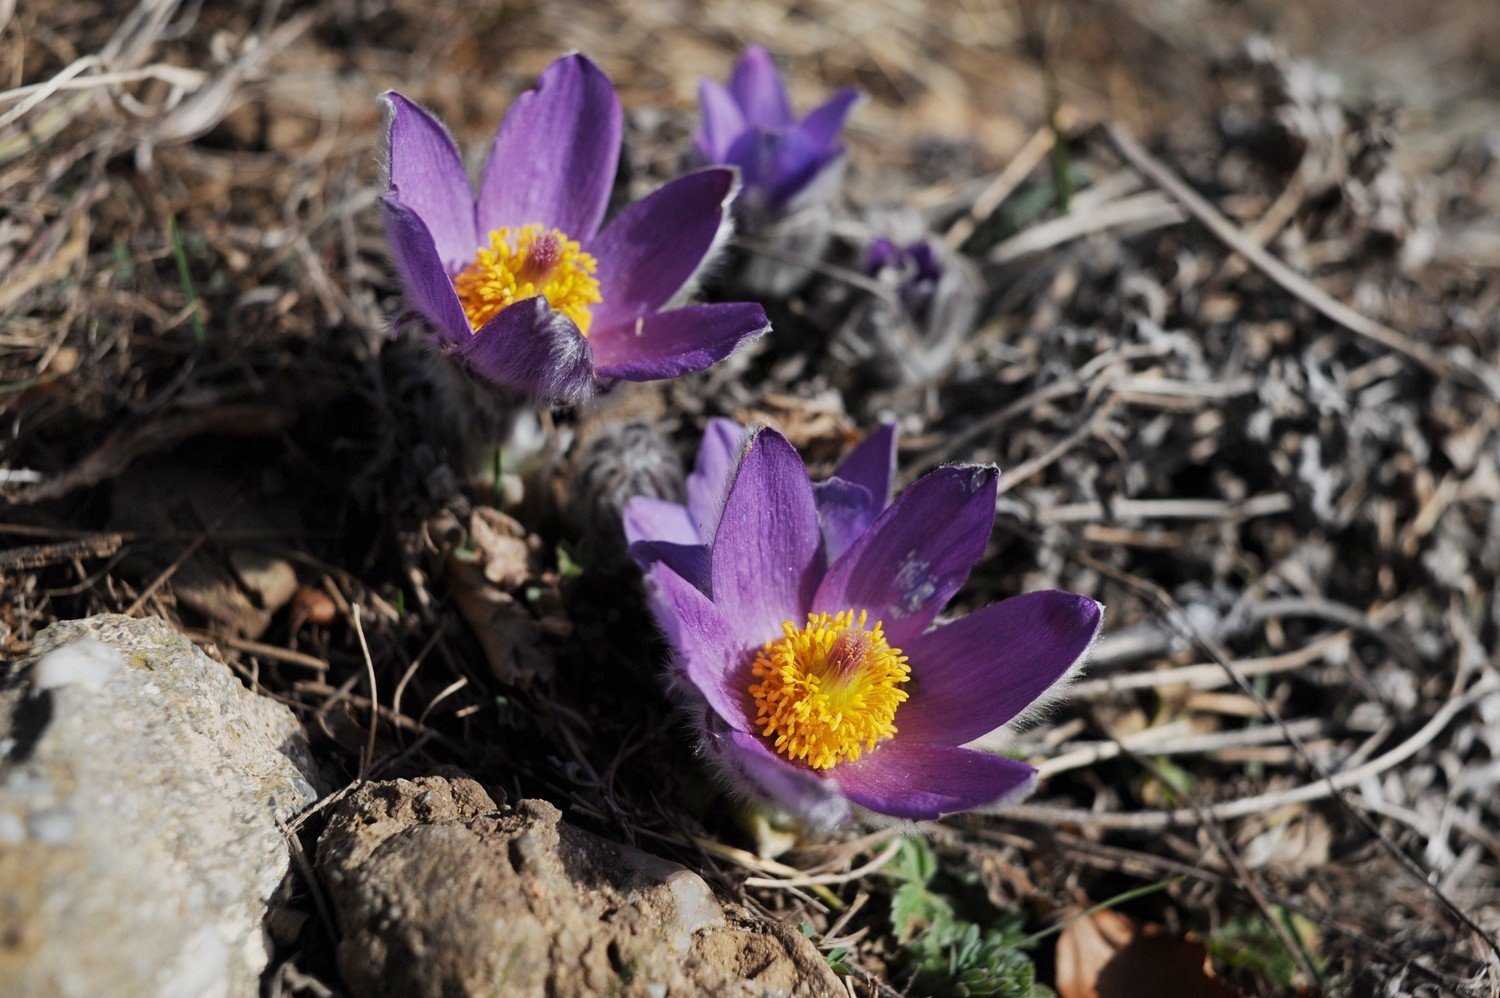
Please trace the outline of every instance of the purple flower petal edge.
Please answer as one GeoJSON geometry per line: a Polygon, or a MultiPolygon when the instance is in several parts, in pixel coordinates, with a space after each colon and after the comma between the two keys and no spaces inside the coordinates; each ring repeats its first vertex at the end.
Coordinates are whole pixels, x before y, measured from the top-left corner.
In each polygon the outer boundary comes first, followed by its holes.
{"type": "Polygon", "coordinates": [[[860,98],[859,91],[852,88],[843,88],[825,103],[812,111],[803,119],[798,128],[810,146],[821,150],[824,155],[837,153],[837,140],[849,113],[860,98]]]}
{"type": "Polygon", "coordinates": [[[726,163],[729,149],[735,138],[748,127],[742,110],[727,89],[716,81],[705,79],[700,81],[699,96],[702,119],[702,124],[695,137],[695,144],[700,158],[707,163],[726,163]]]}
{"type": "Polygon", "coordinates": [[[760,45],[752,45],[746,48],[733,71],[727,88],[749,124],[758,128],[777,129],[791,125],[793,120],[790,104],[782,79],[768,51],[760,45]]]}
{"type": "Polygon", "coordinates": [[[704,541],[711,542],[717,528],[733,470],[744,448],[748,436],[744,427],[728,419],[717,417],[708,420],[696,457],[694,470],[686,479],[686,504],[689,517],[704,541]]]}
{"type": "Polygon", "coordinates": [[[569,318],[551,308],[546,299],[540,296],[524,300],[503,309],[460,345],[457,352],[478,374],[537,400],[579,403],[592,395],[594,387],[594,365],[589,344],[569,318]]]}
{"type": "Polygon", "coordinates": [[[712,547],[712,590],[716,602],[748,646],[756,646],[779,635],[784,620],[802,621],[816,589],[822,565],[821,536],[811,485],[801,458],[785,437],[763,427],[754,435],[738,467],[728,493],[712,547]]]}
{"type": "Polygon", "coordinates": [[[711,596],[710,549],[706,544],[687,544],[664,541],[641,540],[630,543],[628,554],[644,572],[649,572],[656,564],[661,564],[692,585],[706,596],[711,596]]]}
{"type": "Polygon", "coordinates": [[[959,745],[1003,726],[1032,705],[1084,660],[1102,625],[1102,606],[1086,596],[1055,589],[1022,594],[983,608],[953,622],[936,627],[905,648],[911,662],[910,700],[899,709],[897,740],[959,745]]]}
{"type": "Polygon", "coordinates": [[[633,332],[638,320],[669,303],[696,274],[727,229],[727,209],[739,186],[733,170],[716,167],[695,171],[676,178],[626,209],[583,247],[597,259],[601,303],[595,307],[591,335],[599,340],[623,340],[633,332]]]}
{"type": "Polygon", "coordinates": [[[1011,759],[947,745],[887,742],[853,762],[845,763],[829,771],[845,795],[855,803],[879,813],[912,820],[930,820],[983,805],[1012,801],[1029,793],[1035,785],[1036,769],[1011,759]]]}
{"type": "Polygon", "coordinates": [[[627,543],[642,541],[663,541],[681,544],[700,544],[703,538],[690,519],[687,510],[683,505],[651,496],[635,496],[627,502],[621,518],[627,543]]]}
{"type": "Polygon", "coordinates": [[[965,581],[972,566],[983,556],[993,524],[997,471],[993,466],[948,466],[931,471],[905,490],[828,570],[810,609],[834,613],[851,608],[868,610],[872,618],[883,622],[889,643],[903,650],[929,626],[965,581]]]}
{"type": "Polygon", "coordinates": [[[389,197],[412,211],[429,231],[445,276],[472,258],[477,242],[473,191],[452,137],[431,114],[394,90],[381,95],[386,114],[389,162],[389,197]]]}
{"type": "Polygon", "coordinates": [[[744,342],[769,331],[770,325],[762,307],[757,303],[729,302],[694,305],[641,317],[630,332],[613,329],[591,337],[599,375],[633,381],[659,380],[705,369],[728,355],[744,342]]]}
{"type": "Polygon", "coordinates": [[[426,225],[414,209],[394,199],[383,198],[385,225],[395,267],[406,291],[409,304],[426,318],[441,341],[453,348],[470,339],[470,325],[426,225]]]}
{"type": "Polygon", "coordinates": [[[704,745],[719,770],[733,786],[757,799],[770,800],[816,829],[832,829],[849,818],[850,806],[835,781],[789,763],[769,749],[757,735],[717,727],[710,718],[705,726],[704,745]]]}
{"type": "Polygon", "coordinates": [[[842,555],[869,526],[879,512],[874,498],[866,487],[835,477],[814,485],[814,495],[824,539],[826,559],[833,560],[842,555]]]}
{"type": "Polygon", "coordinates": [[[834,476],[861,486],[868,490],[877,503],[878,509],[883,509],[889,502],[895,466],[898,427],[895,422],[887,422],[868,435],[853,448],[834,472],[834,476]]]}
{"type": "Polygon", "coordinates": [[[720,609],[695,586],[661,563],[656,563],[647,574],[647,592],[658,620],[668,626],[667,637],[678,654],[678,667],[723,721],[736,730],[752,729],[755,714],[750,695],[750,661],[746,647],[720,609]]]}
{"type": "Polygon", "coordinates": [[[618,165],[624,118],[614,87],[607,75],[586,57],[576,53],[554,61],[541,74],[536,87],[517,97],[498,129],[481,181],[477,212],[480,234],[499,228],[536,224],[558,229],[571,238],[585,243],[595,235],[606,210],[618,165]]]}

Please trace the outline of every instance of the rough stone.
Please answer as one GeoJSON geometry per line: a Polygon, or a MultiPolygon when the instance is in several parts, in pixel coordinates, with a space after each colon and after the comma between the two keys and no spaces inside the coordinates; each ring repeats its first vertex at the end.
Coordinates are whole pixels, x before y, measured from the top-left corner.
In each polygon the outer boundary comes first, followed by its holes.
{"type": "Polygon", "coordinates": [[[339,804],[318,846],[318,869],[336,913],[341,935],[338,965],[352,993],[376,996],[564,995],[675,996],[818,996],[847,994],[812,944],[794,929],[720,902],[702,878],[675,863],[612,843],[566,824],[551,804],[530,799],[501,808],[470,778],[429,777],[364,785],[339,804]]]}
{"type": "Polygon", "coordinates": [[[36,638],[33,658],[12,668],[0,696],[0,980],[7,995],[87,995],[224,996],[255,995],[268,957],[263,927],[268,903],[288,870],[291,855],[276,819],[287,819],[318,797],[316,775],[299,724],[286,707],[252,693],[164,621],[109,615],[51,625],[36,638]]]}

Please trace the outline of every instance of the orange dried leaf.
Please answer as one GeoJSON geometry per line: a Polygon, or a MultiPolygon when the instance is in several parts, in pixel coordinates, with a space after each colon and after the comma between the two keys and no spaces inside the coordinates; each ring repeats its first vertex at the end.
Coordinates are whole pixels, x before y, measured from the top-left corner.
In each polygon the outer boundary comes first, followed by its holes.
{"type": "Polygon", "coordinates": [[[1201,945],[1167,933],[1160,925],[1139,923],[1120,913],[1106,909],[1068,925],[1059,936],[1056,948],[1056,990],[1061,998],[1156,998],[1167,994],[1183,998],[1232,998],[1239,993],[1213,976],[1207,952],[1201,945]]]}

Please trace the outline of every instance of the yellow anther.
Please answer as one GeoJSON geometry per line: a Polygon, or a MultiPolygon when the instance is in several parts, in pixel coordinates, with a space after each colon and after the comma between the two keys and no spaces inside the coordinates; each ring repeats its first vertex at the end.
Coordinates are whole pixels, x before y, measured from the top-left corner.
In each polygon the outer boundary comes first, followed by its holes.
{"type": "Polygon", "coordinates": [[[542,295],[555,310],[565,314],[586,336],[591,320],[591,306],[602,301],[596,277],[597,261],[561,231],[534,224],[517,228],[503,227],[489,233],[489,246],[479,248],[475,258],[452,279],[470,326],[476,331],[500,311],[518,301],[542,295]]]}
{"type": "Polygon", "coordinates": [[[799,628],[789,620],[782,623],[784,637],[764,644],[751,669],[757,681],[748,688],[757,707],[757,725],[779,754],[815,769],[827,769],[841,762],[852,761],[896,732],[894,719],[897,708],[909,695],[899,687],[910,679],[907,658],[887,643],[880,621],[867,629],[867,613],[848,610],[831,617],[828,613],[810,614],[806,625],[799,628]]]}

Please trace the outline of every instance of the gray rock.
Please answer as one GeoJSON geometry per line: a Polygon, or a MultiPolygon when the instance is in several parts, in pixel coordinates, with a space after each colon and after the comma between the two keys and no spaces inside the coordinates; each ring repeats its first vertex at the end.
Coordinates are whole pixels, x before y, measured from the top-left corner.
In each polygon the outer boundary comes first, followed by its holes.
{"type": "Polygon", "coordinates": [[[320,795],[300,725],[285,707],[246,690],[226,669],[161,620],[108,615],[52,625],[37,637],[33,658],[14,669],[0,696],[0,977],[7,995],[90,995],[221,996],[254,995],[268,957],[263,927],[268,903],[289,868],[289,851],[276,819],[288,819],[320,795]]]}
{"type": "Polygon", "coordinates": [[[719,901],[702,878],[677,864],[599,838],[562,822],[558,810],[545,801],[526,800],[499,808],[478,784],[466,778],[431,777],[363,785],[340,804],[318,844],[318,869],[337,915],[342,938],[337,962],[352,993],[376,996],[562,995],[677,996],[818,996],[846,994],[811,942],[789,927],[719,901]]]}

